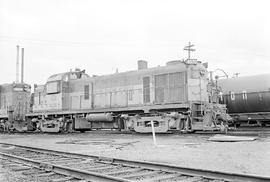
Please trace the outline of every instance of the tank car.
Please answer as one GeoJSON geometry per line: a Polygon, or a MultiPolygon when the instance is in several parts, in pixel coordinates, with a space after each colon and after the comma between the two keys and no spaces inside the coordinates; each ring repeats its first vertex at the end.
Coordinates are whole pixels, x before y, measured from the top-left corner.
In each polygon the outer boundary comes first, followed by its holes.
{"type": "Polygon", "coordinates": [[[25,114],[30,112],[30,105],[31,87],[30,85],[23,83],[12,83],[10,84],[4,84],[0,85],[0,110],[1,130],[7,130],[5,131],[16,130],[20,131],[24,130],[28,130],[27,125],[25,121],[25,114]]]}
{"type": "Polygon", "coordinates": [[[217,82],[222,89],[222,93],[220,97],[220,101],[224,104],[226,104],[228,109],[229,114],[233,117],[236,125],[263,125],[270,124],[270,74],[263,74],[259,75],[247,76],[225,79],[221,79],[217,82]]]}
{"type": "Polygon", "coordinates": [[[213,91],[209,91],[206,65],[196,60],[189,59],[185,61],[176,61],[168,62],[167,65],[150,68],[147,67],[147,62],[142,60],[138,61],[138,70],[131,71],[101,76],[89,76],[82,71],[78,70],[68,72],[54,75],[49,78],[44,86],[35,86],[33,112],[26,115],[34,123],[40,123],[37,128],[46,132],[52,132],[76,130],[83,131],[95,129],[115,129],[130,130],[143,133],[151,132],[151,123],[152,121],[156,132],[180,131],[215,130],[219,130],[224,129],[227,118],[226,109],[223,105],[213,102],[210,98],[213,91]]]}

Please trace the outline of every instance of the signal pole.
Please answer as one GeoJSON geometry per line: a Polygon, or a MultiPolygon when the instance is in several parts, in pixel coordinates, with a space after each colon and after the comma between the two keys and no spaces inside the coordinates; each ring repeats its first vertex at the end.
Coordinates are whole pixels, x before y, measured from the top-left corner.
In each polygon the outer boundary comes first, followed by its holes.
{"type": "Polygon", "coordinates": [[[192,47],[196,46],[194,45],[192,45],[190,41],[189,44],[189,45],[184,47],[184,50],[187,51],[188,51],[188,59],[186,60],[190,60],[191,54],[192,51],[196,51],[196,49],[192,49],[192,47]]]}

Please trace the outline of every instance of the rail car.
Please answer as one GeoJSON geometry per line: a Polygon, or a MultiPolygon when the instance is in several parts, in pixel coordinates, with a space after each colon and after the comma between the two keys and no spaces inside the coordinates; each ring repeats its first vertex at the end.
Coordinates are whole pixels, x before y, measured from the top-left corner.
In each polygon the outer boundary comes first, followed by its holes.
{"type": "Polygon", "coordinates": [[[270,124],[270,74],[260,74],[262,75],[247,76],[239,77],[235,78],[223,79],[218,80],[218,84],[222,89],[222,93],[220,97],[220,102],[227,105],[228,112],[233,118],[237,126],[244,125],[251,125],[249,126],[256,125],[264,126],[270,124]]]}
{"type": "Polygon", "coordinates": [[[35,85],[34,89],[32,113],[26,113],[27,119],[38,129],[45,132],[74,131],[84,131],[96,129],[117,129],[133,131],[144,133],[151,132],[151,123],[154,123],[155,131],[163,133],[170,131],[224,130],[227,121],[229,117],[226,113],[226,109],[225,105],[219,104],[211,99],[213,95],[213,88],[209,86],[209,81],[207,77],[207,68],[204,64],[196,60],[189,59],[185,61],[173,61],[169,62],[164,66],[160,66],[152,68],[147,68],[147,62],[142,60],[138,61],[138,70],[131,71],[101,76],[89,76],[84,71],[78,70],[53,75],[49,77],[45,85],[35,85]]]}
{"type": "Polygon", "coordinates": [[[4,84],[0,85],[0,119],[1,123],[0,126],[0,130],[16,130],[20,131],[23,130],[27,130],[27,124],[21,125],[21,121],[25,121],[25,114],[30,112],[31,108],[30,103],[31,105],[31,86],[27,84],[23,83],[14,83],[16,82],[9,84],[4,84]]]}

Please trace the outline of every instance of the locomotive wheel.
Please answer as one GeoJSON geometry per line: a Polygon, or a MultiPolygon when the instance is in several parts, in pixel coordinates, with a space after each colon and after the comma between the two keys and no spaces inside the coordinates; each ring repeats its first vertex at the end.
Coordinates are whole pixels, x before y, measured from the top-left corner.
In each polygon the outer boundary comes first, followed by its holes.
{"type": "Polygon", "coordinates": [[[0,128],[0,132],[4,132],[5,130],[3,126],[1,124],[0,128]]]}
{"type": "Polygon", "coordinates": [[[236,126],[234,127],[238,128],[242,125],[239,123],[238,123],[234,125],[236,126]]]}

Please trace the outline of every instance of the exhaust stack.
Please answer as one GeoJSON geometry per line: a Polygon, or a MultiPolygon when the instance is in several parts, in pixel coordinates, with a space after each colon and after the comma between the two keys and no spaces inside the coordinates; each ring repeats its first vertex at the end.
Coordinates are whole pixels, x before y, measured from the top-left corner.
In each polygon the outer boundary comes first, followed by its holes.
{"type": "Polygon", "coordinates": [[[148,67],[147,61],[143,60],[139,60],[137,63],[138,67],[138,70],[147,69],[148,67]]]}
{"type": "Polygon", "coordinates": [[[20,82],[19,81],[19,45],[15,46],[17,47],[17,53],[16,66],[16,83],[20,82]]]}
{"type": "Polygon", "coordinates": [[[24,83],[24,80],[23,82],[24,78],[24,48],[22,48],[21,51],[21,83],[24,83]]]}

